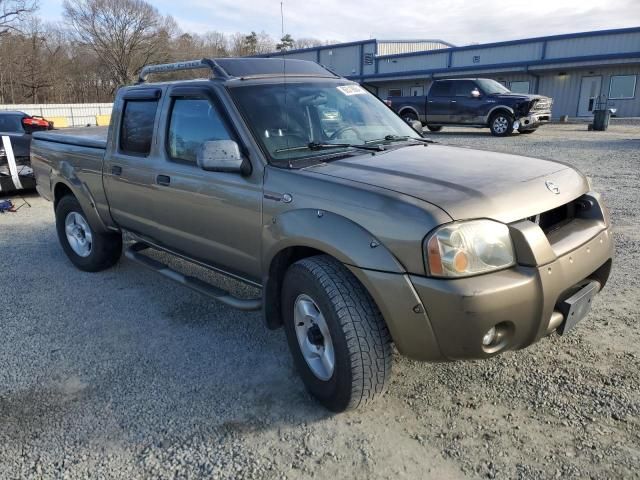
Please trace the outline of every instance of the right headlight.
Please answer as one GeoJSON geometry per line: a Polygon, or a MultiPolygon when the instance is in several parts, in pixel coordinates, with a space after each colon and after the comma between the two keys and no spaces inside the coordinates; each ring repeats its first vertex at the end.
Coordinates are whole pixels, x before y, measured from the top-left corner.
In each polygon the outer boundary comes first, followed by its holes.
{"type": "Polygon", "coordinates": [[[438,228],[427,237],[425,244],[425,253],[426,261],[430,275],[440,277],[466,277],[501,269],[507,268],[515,264],[515,255],[508,227],[504,224],[490,220],[472,220],[452,223],[438,228]]]}

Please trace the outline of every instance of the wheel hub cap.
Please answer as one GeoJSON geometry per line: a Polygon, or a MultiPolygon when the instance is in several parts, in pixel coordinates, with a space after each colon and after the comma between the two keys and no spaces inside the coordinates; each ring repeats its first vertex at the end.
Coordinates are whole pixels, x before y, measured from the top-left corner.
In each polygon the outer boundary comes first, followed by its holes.
{"type": "Polygon", "coordinates": [[[497,117],[494,121],[494,130],[499,133],[503,133],[507,130],[508,122],[506,118],[501,116],[502,117],[497,117]]]}
{"type": "Polygon", "coordinates": [[[86,257],[90,255],[92,247],[92,232],[87,222],[82,215],[76,212],[70,212],[65,219],[65,232],[69,245],[74,252],[81,257],[86,257]]]}
{"type": "Polygon", "coordinates": [[[294,318],[296,334],[302,355],[313,374],[321,380],[329,380],[333,374],[335,366],[335,353],[327,323],[316,302],[309,295],[302,294],[297,297],[294,306],[294,318]]]}

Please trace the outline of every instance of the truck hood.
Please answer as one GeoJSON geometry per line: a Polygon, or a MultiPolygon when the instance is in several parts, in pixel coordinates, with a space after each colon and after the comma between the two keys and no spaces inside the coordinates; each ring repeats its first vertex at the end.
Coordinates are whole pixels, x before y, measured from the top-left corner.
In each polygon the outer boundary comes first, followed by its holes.
{"type": "Polygon", "coordinates": [[[561,163],[521,156],[465,148],[436,145],[416,145],[395,149],[375,155],[365,154],[314,166],[306,170],[315,174],[329,176],[378,187],[414,197],[440,207],[454,219],[489,218],[508,223],[538,214],[573,200],[588,191],[588,183],[585,177],[574,169],[561,163]],[[559,194],[552,191],[554,185],[559,188],[559,194]],[[546,181],[554,184],[548,187],[546,181]]]}

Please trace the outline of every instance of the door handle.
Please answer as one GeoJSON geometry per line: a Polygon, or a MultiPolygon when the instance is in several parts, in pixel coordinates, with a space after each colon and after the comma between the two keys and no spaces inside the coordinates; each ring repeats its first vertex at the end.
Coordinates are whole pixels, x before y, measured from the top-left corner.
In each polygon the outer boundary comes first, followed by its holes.
{"type": "Polygon", "coordinates": [[[112,165],[111,167],[111,171],[112,175],[119,176],[122,174],[122,167],[118,165],[112,165]]]}
{"type": "Polygon", "coordinates": [[[170,184],[170,177],[166,175],[157,175],[156,179],[156,183],[160,185],[167,186],[171,185],[170,184]]]}
{"type": "Polygon", "coordinates": [[[457,101],[455,100],[451,100],[450,103],[457,103],[457,101]]]}

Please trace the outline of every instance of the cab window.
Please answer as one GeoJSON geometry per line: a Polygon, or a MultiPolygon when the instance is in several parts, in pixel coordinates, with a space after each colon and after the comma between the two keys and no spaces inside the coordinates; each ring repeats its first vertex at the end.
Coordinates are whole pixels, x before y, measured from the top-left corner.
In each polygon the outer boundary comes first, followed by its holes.
{"type": "Polygon", "coordinates": [[[216,107],[210,100],[203,98],[176,98],[172,105],[168,134],[168,152],[171,159],[195,164],[198,152],[204,142],[216,140],[227,140],[232,138],[229,133],[216,107]]]}
{"type": "Polygon", "coordinates": [[[122,153],[136,155],[146,156],[150,153],[155,117],[158,105],[158,100],[129,100],[125,103],[121,126],[120,137],[120,149],[122,153]]]}
{"type": "Polygon", "coordinates": [[[454,86],[453,92],[453,96],[460,97],[470,97],[472,90],[477,89],[476,84],[472,81],[463,80],[461,81],[453,82],[454,86]]]}
{"type": "Polygon", "coordinates": [[[451,86],[452,82],[448,81],[436,81],[433,85],[429,93],[430,96],[435,97],[446,97],[451,95],[451,86]]]}

